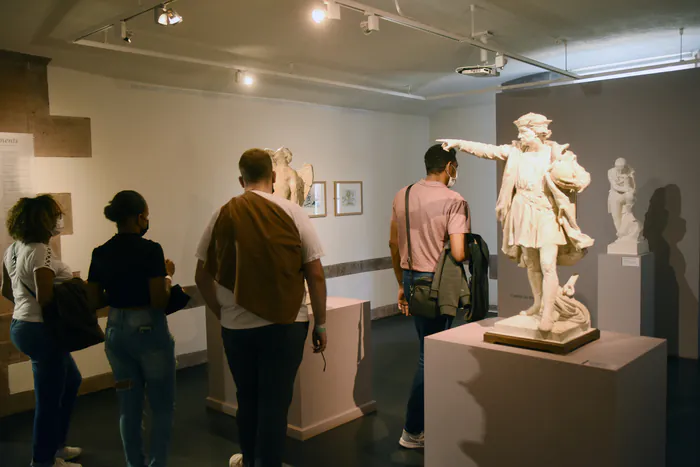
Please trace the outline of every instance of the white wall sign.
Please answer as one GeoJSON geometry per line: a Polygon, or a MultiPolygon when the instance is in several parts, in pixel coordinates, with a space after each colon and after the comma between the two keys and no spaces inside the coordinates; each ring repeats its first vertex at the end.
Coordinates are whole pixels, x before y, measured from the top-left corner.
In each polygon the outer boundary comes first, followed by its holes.
{"type": "Polygon", "coordinates": [[[625,267],[640,267],[640,258],[638,257],[623,257],[622,260],[622,266],[625,267]]]}
{"type": "Polygon", "coordinates": [[[4,227],[8,210],[16,203],[19,198],[32,195],[31,167],[34,156],[34,138],[32,134],[18,133],[0,133],[0,226],[0,252],[4,252],[11,242],[9,235],[4,227]]]}

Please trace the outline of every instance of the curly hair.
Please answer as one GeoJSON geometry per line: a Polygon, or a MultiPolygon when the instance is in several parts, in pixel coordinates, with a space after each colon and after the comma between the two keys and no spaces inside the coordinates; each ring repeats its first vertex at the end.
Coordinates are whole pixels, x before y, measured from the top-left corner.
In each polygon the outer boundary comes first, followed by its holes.
{"type": "Polygon", "coordinates": [[[56,225],[57,221],[63,214],[61,207],[51,195],[42,195],[34,198],[22,198],[9,210],[6,223],[7,230],[11,237],[26,244],[31,243],[45,243],[50,239],[52,231],[56,225]]]}

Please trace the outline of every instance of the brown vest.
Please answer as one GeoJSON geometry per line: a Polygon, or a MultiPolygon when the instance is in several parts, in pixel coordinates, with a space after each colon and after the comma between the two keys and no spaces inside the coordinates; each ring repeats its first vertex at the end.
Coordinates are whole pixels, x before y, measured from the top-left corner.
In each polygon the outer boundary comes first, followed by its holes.
{"type": "Polygon", "coordinates": [[[302,268],[303,264],[300,234],[292,218],[278,205],[250,191],[231,199],[221,210],[213,230],[205,268],[219,284],[233,292],[236,304],[264,319],[277,324],[289,324],[294,322],[299,312],[304,296],[304,278],[302,268]]]}

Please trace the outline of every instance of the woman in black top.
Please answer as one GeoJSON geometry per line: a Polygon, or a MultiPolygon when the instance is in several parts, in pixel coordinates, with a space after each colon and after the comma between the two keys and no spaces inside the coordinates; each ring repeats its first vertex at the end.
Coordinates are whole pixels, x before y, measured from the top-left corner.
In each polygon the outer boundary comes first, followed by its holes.
{"type": "Polygon", "coordinates": [[[114,374],[120,405],[120,429],[128,467],[161,467],[166,465],[174,410],[175,372],[174,341],[169,331],[164,311],[170,295],[171,277],[175,271],[174,264],[165,258],[160,244],[142,238],[149,226],[147,202],[138,192],[122,191],[116,195],[104,211],[106,218],[117,224],[118,233],[107,242],[93,251],[88,282],[95,285],[110,308],[106,334],[105,350],[114,374]],[[144,458],[142,436],[142,420],[144,392],[148,397],[153,414],[149,461],[144,458]]]}

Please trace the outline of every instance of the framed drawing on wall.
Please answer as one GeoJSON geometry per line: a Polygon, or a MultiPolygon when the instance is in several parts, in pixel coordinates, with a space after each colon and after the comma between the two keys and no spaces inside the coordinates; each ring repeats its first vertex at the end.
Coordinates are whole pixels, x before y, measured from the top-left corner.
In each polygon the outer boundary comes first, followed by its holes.
{"type": "Polygon", "coordinates": [[[320,181],[318,182],[313,182],[311,186],[308,194],[303,204],[304,211],[306,211],[310,218],[326,217],[327,213],[326,192],[326,181],[320,181]]]}
{"type": "Polygon", "coordinates": [[[335,216],[363,215],[363,185],[361,181],[339,181],[334,183],[334,194],[335,216]]]}

